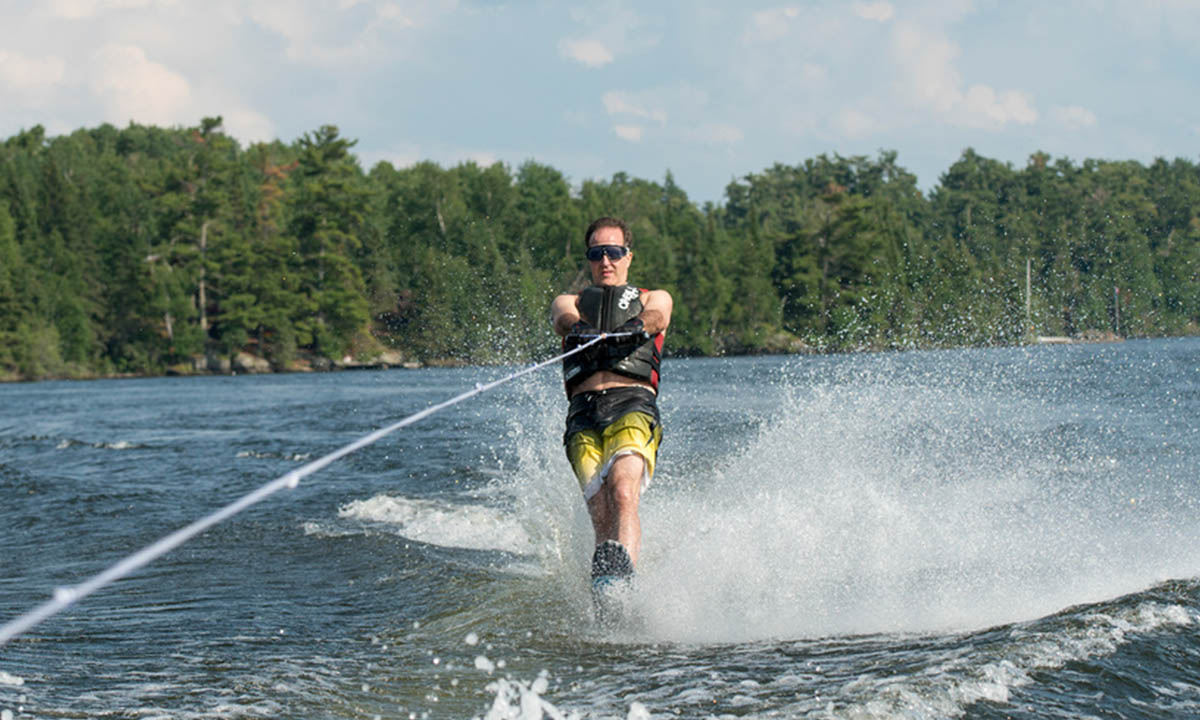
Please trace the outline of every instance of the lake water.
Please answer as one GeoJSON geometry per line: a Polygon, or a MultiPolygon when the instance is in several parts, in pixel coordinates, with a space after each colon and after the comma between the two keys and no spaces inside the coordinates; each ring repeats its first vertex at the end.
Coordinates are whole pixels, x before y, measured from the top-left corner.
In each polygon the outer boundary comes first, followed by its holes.
{"type": "MultiPolygon", "coordinates": [[[[591,529],[560,445],[565,402],[553,368],[487,393],[393,434],[243,513],[0,648],[0,717],[246,718],[763,717],[868,718],[1196,717],[1200,706],[1200,338],[1110,344],[835,356],[666,360],[661,404],[666,432],[654,484],[642,500],[643,556],[628,622],[612,632],[595,625],[588,588],[591,529]]],[[[358,437],[512,369],[460,368],[322,374],[52,382],[0,386],[0,624],[165,534],[358,437]]]]}

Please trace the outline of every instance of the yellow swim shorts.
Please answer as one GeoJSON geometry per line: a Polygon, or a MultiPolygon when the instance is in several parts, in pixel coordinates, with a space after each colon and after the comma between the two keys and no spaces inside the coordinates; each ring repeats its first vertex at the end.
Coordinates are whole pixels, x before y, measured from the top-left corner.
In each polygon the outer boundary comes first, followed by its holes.
{"type": "Polygon", "coordinates": [[[648,486],[653,475],[657,451],[662,435],[661,425],[655,422],[652,415],[636,411],[625,414],[602,430],[582,430],[574,433],[567,439],[566,450],[568,459],[583,491],[585,499],[589,499],[599,490],[615,459],[623,455],[635,453],[641,456],[645,463],[642,478],[642,490],[648,486]]]}

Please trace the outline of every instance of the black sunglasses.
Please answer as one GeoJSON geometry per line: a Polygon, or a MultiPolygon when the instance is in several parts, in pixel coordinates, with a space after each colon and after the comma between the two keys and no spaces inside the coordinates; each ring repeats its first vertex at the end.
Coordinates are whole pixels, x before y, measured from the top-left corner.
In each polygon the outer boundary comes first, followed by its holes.
{"type": "Polygon", "coordinates": [[[606,256],[614,262],[626,256],[631,251],[628,247],[621,245],[599,245],[588,248],[586,255],[588,261],[597,262],[606,256]]]}

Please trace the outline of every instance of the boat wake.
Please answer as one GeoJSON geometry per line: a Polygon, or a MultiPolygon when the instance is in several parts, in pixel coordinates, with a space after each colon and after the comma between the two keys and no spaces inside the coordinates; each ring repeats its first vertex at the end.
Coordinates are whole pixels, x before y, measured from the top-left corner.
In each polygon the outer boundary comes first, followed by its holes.
{"type": "Polygon", "coordinates": [[[530,555],[537,552],[533,540],[511,512],[478,504],[456,504],[439,500],[419,499],[381,494],[368,499],[351,501],[339,508],[338,517],[343,520],[356,521],[362,526],[388,531],[418,542],[450,548],[497,551],[520,555],[530,555]]]}

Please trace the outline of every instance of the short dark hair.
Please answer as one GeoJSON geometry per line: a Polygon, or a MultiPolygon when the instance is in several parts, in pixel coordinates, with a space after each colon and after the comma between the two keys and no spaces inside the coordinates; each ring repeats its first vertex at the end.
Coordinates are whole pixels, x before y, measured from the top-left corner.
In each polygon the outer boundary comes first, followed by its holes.
{"type": "Polygon", "coordinates": [[[587,228],[584,239],[585,247],[590,247],[590,240],[594,233],[600,229],[605,228],[617,228],[621,230],[623,235],[623,244],[627,247],[631,248],[632,242],[632,232],[627,224],[622,219],[609,216],[605,216],[594,220],[587,228]]]}

